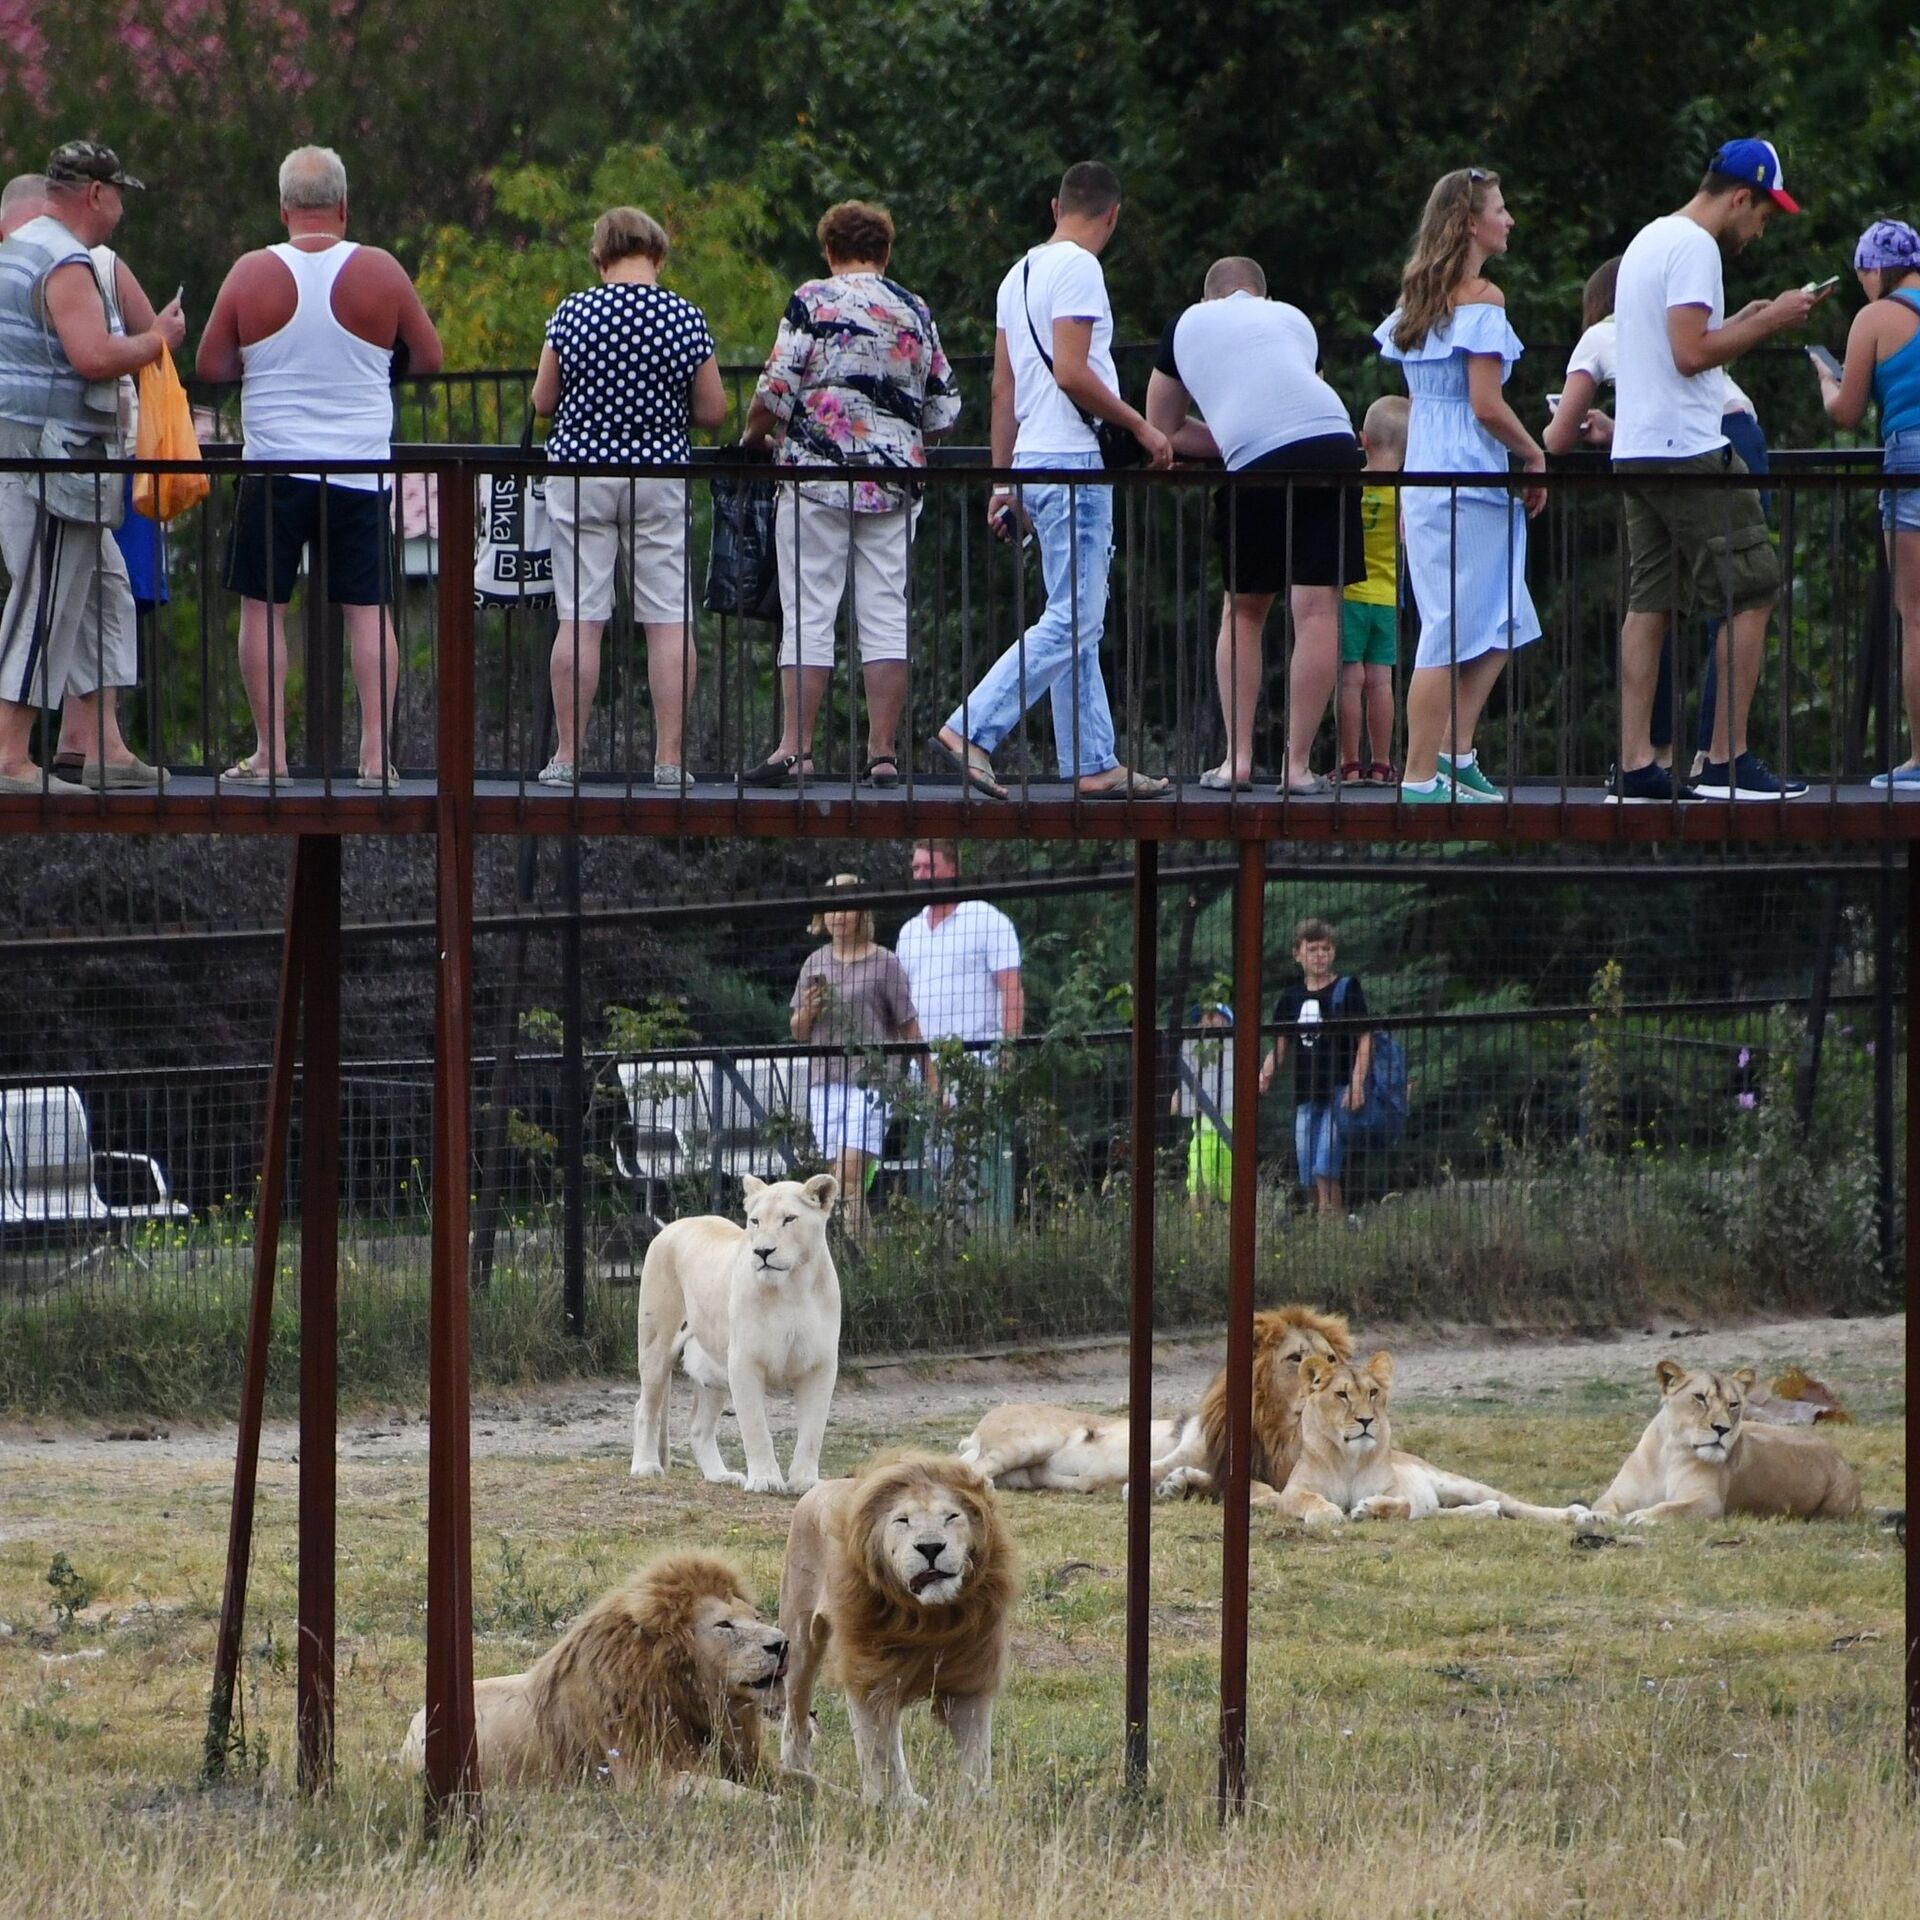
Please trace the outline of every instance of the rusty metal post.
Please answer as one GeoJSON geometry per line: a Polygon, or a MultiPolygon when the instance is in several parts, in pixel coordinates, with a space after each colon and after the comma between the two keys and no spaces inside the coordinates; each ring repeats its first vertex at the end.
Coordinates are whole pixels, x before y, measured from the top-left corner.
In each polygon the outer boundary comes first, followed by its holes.
{"type": "MultiPolygon", "coordinates": [[[[1920,949],[1920,853],[1910,843],[1907,862],[1906,963],[1904,1242],[1905,1250],[1906,1375],[1905,1440],[1909,1464],[1914,1460],[1920,1439],[1920,1336],[1916,1335],[1916,1309],[1920,1307],[1920,1044],[1920,967],[1915,964],[1920,949]]],[[[1905,1754],[1910,1782],[1920,1781],[1920,1548],[1910,1514],[1905,1532],[1905,1701],[1905,1754]]]]}
{"type": "Polygon", "coordinates": [[[267,1373],[303,969],[302,856],[309,841],[297,838],[291,862],[272,1056],[267,1088],[260,1180],[256,1211],[253,1282],[247,1328],[225,1575],[202,1764],[203,1777],[209,1781],[225,1776],[245,1614],[267,1373]]]}
{"type": "Polygon", "coordinates": [[[296,1698],[297,1780],[303,1794],[328,1790],[333,1778],[336,1627],[337,1284],[340,1064],[341,842],[337,836],[305,836],[299,858],[304,948],[302,1078],[298,1532],[296,1698]]]}
{"type": "Polygon", "coordinates": [[[1260,1027],[1264,920],[1265,846],[1253,838],[1241,844],[1235,894],[1233,1084],[1227,1349],[1227,1467],[1223,1506],[1220,1751],[1218,1800],[1221,1819],[1244,1813],[1246,1804],[1250,1527],[1250,1472],[1260,1027]]]}
{"type": "Polygon", "coordinates": [[[438,471],[441,514],[437,712],[435,1085],[433,1122],[425,1789],[429,1829],[450,1818],[466,1823],[477,1839],[480,1805],[473,1704],[469,1350],[467,1266],[473,939],[474,639],[468,559],[473,549],[473,471],[453,461],[438,471]]]}
{"type": "Polygon", "coordinates": [[[1156,1091],[1157,1087],[1157,950],[1158,844],[1143,839],[1135,845],[1134,918],[1134,964],[1131,1061],[1131,1189],[1129,1295],[1129,1409],[1125,1617],[1125,1774],[1129,1790],[1144,1789],[1149,1755],[1148,1705],[1149,1605],[1151,1580],[1151,1436],[1153,1379],[1156,1091]]]}

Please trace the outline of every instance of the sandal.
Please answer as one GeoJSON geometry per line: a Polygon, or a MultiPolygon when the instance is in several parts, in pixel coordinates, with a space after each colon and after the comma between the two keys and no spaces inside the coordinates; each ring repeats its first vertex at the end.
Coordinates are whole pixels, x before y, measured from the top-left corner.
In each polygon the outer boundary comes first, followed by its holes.
{"type": "Polygon", "coordinates": [[[1198,786],[1210,791],[1230,792],[1251,790],[1252,781],[1234,779],[1226,765],[1205,769],[1198,777],[1198,786]]]}
{"type": "Polygon", "coordinates": [[[383,787],[390,788],[398,784],[399,776],[396,768],[389,764],[382,773],[381,769],[359,769],[356,778],[356,787],[378,790],[383,787]]]}
{"type": "Polygon", "coordinates": [[[1312,773],[1304,781],[1296,782],[1289,780],[1281,785],[1279,791],[1282,796],[1288,798],[1324,797],[1331,792],[1333,784],[1324,774],[1312,773]]]}
{"type": "Polygon", "coordinates": [[[750,787],[782,787],[794,782],[797,777],[811,778],[813,774],[811,756],[797,753],[776,758],[770,757],[745,770],[741,777],[743,784],[750,787]]]}
{"type": "Polygon", "coordinates": [[[274,782],[285,782],[289,777],[286,772],[272,772],[256,754],[242,759],[226,769],[221,779],[228,783],[265,785],[274,782]]]}
{"type": "Polygon", "coordinates": [[[899,784],[900,776],[897,756],[889,753],[875,756],[868,761],[864,777],[866,783],[878,788],[892,788],[899,784]]]}
{"type": "Polygon", "coordinates": [[[980,761],[974,758],[975,749],[969,744],[964,750],[956,750],[936,735],[930,744],[935,756],[958,775],[963,788],[1000,801],[1007,800],[1007,789],[994,777],[991,761],[983,752],[980,761]]]}
{"type": "Polygon", "coordinates": [[[1150,800],[1170,797],[1173,790],[1168,780],[1129,769],[1122,769],[1124,776],[1121,780],[1098,786],[1087,786],[1076,782],[1073,790],[1075,798],[1085,800],[1150,800]]]}
{"type": "Polygon", "coordinates": [[[1370,764],[1364,776],[1365,783],[1383,787],[1397,786],[1399,782],[1399,771],[1390,763],[1376,761],[1370,764]]]}
{"type": "Polygon", "coordinates": [[[1372,779],[1371,771],[1364,769],[1361,763],[1355,759],[1341,764],[1335,779],[1341,784],[1358,784],[1372,779]]]}

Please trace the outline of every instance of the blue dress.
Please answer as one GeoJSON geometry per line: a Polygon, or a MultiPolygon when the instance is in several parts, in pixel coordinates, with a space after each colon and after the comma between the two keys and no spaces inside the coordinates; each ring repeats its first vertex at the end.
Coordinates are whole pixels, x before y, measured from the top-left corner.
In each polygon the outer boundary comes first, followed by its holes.
{"type": "MultiPolygon", "coordinates": [[[[1527,523],[1521,499],[1501,489],[1411,487],[1401,490],[1408,572],[1422,621],[1415,667],[1458,667],[1492,650],[1511,650],[1539,638],[1541,628],[1526,582],[1527,523]]],[[[1374,333],[1383,357],[1401,365],[1411,402],[1405,465],[1409,472],[1510,472],[1509,453],[1474,416],[1469,399],[1468,354],[1500,355],[1502,384],[1524,349],[1499,306],[1473,302],[1459,306],[1415,348],[1403,350],[1392,340],[1398,309],[1374,333]]]]}

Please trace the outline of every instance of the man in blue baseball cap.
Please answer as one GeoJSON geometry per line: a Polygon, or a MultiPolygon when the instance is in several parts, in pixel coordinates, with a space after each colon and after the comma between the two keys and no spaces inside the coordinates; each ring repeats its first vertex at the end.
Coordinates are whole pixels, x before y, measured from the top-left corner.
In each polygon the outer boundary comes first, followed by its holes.
{"type": "Polygon", "coordinates": [[[1776,211],[1797,215],[1775,146],[1760,138],[1730,140],[1717,151],[1690,202],[1642,229],[1622,256],[1616,293],[1617,409],[1612,448],[1615,471],[1636,478],[1624,491],[1630,562],[1628,609],[1621,636],[1621,729],[1613,798],[1626,802],[1674,799],[1674,778],[1655,762],[1650,727],[1663,640],[1676,613],[1721,620],[1713,742],[1696,784],[1679,786],[1678,798],[1778,799],[1806,792],[1805,783],[1780,777],[1747,748],[1746,728],[1780,576],[1757,491],[1662,488],[1663,474],[1747,472],[1722,429],[1730,363],[1777,333],[1802,325],[1822,294],[1800,287],[1724,315],[1723,261],[1761,236],[1776,211]]]}

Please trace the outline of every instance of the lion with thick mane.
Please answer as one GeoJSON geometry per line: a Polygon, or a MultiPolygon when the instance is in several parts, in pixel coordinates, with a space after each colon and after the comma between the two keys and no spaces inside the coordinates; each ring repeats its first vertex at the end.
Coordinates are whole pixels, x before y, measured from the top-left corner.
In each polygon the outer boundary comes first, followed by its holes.
{"type": "Polygon", "coordinates": [[[846,1694],[865,1799],[876,1804],[923,1805],[908,1776],[899,1720],[904,1707],[926,1698],[955,1740],[964,1777],[976,1792],[991,1786],[991,1713],[1004,1681],[1015,1576],[1013,1553],[990,1484],[970,1466],[953,1458],[913,1456],[875,1465],[856,1478],[820,1482],[802,1498],[793,1516],[782,1575],[779,1618],[792,1649],[781,1741],[782,1764],[803,1774],[811,1768],[811,1697],[821,1671],[846,1694]]]}
{"type": "MultiPolygon", "coordinates": [[[[624,1787],[651,1776],[673,1781],[683,1791],[743,1791],[762,1771],[762,1704],[787,1672],[788,1637],[759,1617],[739,1570],[721,1557],[680,1551],[654,1561],[595,1604],[525,1673],[478,1681],[474,1689],[478,1771],[483,1786],[604,1781],[624,1787]]],[[[411,1723],[402,1758],[416,1772],[425,1765],[425,1709],[411,1723]]]]}
{"type": "Polygon", "coordinates": [[[1393,1371],[1391,1355],[1378,1351],[1363,1367],[1310,1355],[1299,1365],[1305,1396],[1299,1415],[1300,1456],[1275,1504],[1281,1514],[1314,1525],[1368,1518],[1420,1519],[1439,1512],[1555,1523],[1587,1518],[1587,1509],[1577,1505],[1550,1508],[1521,1501],[1497,1489],[1436,1468],[1419,1456],[1392,1448],[1387,1402],[1393,1371]]]}
{"type": "Polygon", "coordinates": [[[1622,1518],[1626,1525],[1651,1525],[1670,1518],[1719,1519],[1729,1514],[1848,1518],[1861,1510],[1859,1475],[1829,1440],[1805,1429],[1746,1423],[1746,1403],[1757,1376],[1751,1367],[1725,1375],[1689,1368],[1669,1357],[1657,1363],[1654,1374],[1663,1394],[1661,1407],[1593,1510],[1598,1516],[1622,1518]]]}
{"type": "MultiPolygon", "coordinates": [[[[1299,1409],[1304,1396],[1300,1367],[1308,1357],[1343,1362],[1352,1352],[1352,1339],[1345,1317],[1295,1303],[1254,1315],[1251,1470],[1255,1503],[1266,1505],[1279,1496],[1299,1456],[1299,1409]]],[[[1226,1479],[1228,1408],[1227,1375],[1224,1367],[1215,1374],[1199,1404],[1197,1462],[1170,1461],[1157,1489],[1161,1494],[1196,1493],[1217,1495],[1226,1479]]]]}

